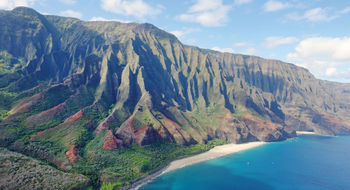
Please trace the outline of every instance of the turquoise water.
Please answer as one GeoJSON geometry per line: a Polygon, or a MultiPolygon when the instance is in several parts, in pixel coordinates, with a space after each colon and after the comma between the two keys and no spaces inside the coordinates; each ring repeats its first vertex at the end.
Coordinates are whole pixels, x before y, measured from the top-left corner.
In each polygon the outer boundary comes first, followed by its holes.
{"type": "Polygon", "coordinates": [[[271,143],[253,149],[194,165],[171,172],[159,177],[150,183],[142,187],[143,190],[165,189],[180,190],[189,189],[193,190],[200,189],[220,190],[229,189],[246,190],[251,189],[268,190],[272,189],[281,190],[292,190],[296,189],[305,190],[350,190],[350,136],[330,137],[311,135],[303,135],[298,138],[276,143],[271,143]]]}

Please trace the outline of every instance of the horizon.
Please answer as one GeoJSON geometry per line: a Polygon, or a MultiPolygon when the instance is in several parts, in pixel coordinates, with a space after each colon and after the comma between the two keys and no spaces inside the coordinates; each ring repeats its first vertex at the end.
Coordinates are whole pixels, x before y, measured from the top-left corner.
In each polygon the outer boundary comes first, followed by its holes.
{"type": "Polygon", "coordinates": [[[83,21],[110,21],[144,23],[149,23],[163,30],[173,34],[184,44],[217,51],[237,54],[252,55],[267,59],[280,60],[287,63],[291,63],[305,68],[313,74],[317,79],[346,83],[350,83],[350,35],[349,37],[350,27],[345,25],[346,21],[350,18],[350,3],[339,1],[328,2],[323,0],[313,0],[305,2],[300,0],[290,0],[286,1],[266,0],[262,1],[252,0],[236,0],[232,1],[222,0],[217,1],[205,0],[193,0],[177,2],[173,1],[165,2],[154,0],[91,0],[87,2],[80,0],[59,0],[55,1],[43,0],[16,0],[12,1],[0,0],[0,9],[9,10],[19,6],[31,7],[43,15],[54,15],[77,18],[83,21]]]}

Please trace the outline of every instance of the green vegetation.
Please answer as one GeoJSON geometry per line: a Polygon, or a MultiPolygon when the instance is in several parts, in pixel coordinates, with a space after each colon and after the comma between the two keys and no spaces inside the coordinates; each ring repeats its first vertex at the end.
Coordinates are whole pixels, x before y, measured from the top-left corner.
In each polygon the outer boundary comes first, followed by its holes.
{"type": "Polygon", "coordinates": [[[159,126],[159,122],[153,115],[153,114],[157,114],[155,113],[152,114],[148,108],[139,107],[136,113],[135,114],[134,118],[132,122],[132,123],[134,130],[137,130],[146,126],[146,125],[151,126],[153,126],[153,124],[158,124],[159,126]]]}
{"type": "Polygon", "coordinates": [[[9,115],[7,110],[0,110],[0,122],[9,115]]]}
{"type": "Polygon", "coordinates": [[[24,58],[18,58],[14,57],[6,51],[0,51],[0,76],[4,74],[11,73],[15,72],[15,71],[19,70],[23,67],[25,63],[24,58]]]}
{"type": "Polygon", "coordinates": [[[117,188],[119,188],[123,186],[123,183],[121,182],[112,183],[110,182],[105,182],[107,183],[103,183],[100,188],[100,190],[113,190],[117,188]]]}
{"type": "Polygon", "coordinates": [[[245,108],[241,105],[238,105],[236,109],[235,110],[234,114],[233,114],[235,118],[239,119],[244,118],[244,117],[246,114],[245,108]]]}
{"type": "Polygon", "coordinates": [[[216,126],[220,125],[220,118],[218,117],[221,117],[226,114],[227,111],[222,105],[218,104],[213,104],[215,105],[210,105],[207,107],[201,108],[203,107],[197,107],[191,112],[187,114],[193,117],[193,123],[197,123],[197,126],[202,127],[200,126],[205,126],[218,127],[216,126]]]}
{"type": "Polygon", "coordinates": [[[31,109],[30,107],[31,114],[36,113],[40,113],[38,112],[44,111],[53,107],[65,101],[72,93],[72,91],[66,86],[62,86],[64,85],[60,86],[56,86],[51,88],[47,91],[43,93],[42,97],[43,97],[40,101],[36,102],[33,106],[32,104],[31,109]]]}
{"type": "Polygon", "coordinates": [[[63,172],[54,168],[55,167],[50,166],[45,163],[23,155],[18,153],[12,152],[4,148],[0,148],[0,189],[62,189],[83,188],[87,186],[90,180],[84,176],[80,174],[75,174],[63,172]]]}
{"type": "Polygon", "coordinates": [[[121,182],[125,185],[127,183],[132,182],[153,172],[167,165],[170,161],[207,151],[217,145],[221,145],[227,143],[223,140],[216,139],[210,141],[206,144],[198,144],[189,146],[185,146],[164,142],[159,142],[151,145],[141,146],[134,144],[129,147],[123,148],[116,150],[107,150],[101,149],[99,145],[104,142],[102,138],[105,135],[101,133],[100,135],[88,143],[85,150],[84,160],[78,163],[74,167],[76,170],[88,176],[92,179],[96,175],[103,179],[106,182],[111,182],[109,186],[115,185],[116,181],[121,182]]]}

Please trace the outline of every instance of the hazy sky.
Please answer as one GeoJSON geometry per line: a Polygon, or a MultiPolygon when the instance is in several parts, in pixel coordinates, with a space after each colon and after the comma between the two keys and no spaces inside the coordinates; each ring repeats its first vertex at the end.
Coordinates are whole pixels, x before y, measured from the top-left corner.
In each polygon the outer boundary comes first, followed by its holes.
{"type": "Polygon", "coordinates": [[[124,22],[152,23],[158,27],[174,34],[185,44],[193,45],[205,48],[228,52],[256,55],[266,58],[278,59],[308,68],[316,77],[335,81],[350,82],[350,0],[287,0],[283,1],[273,0],[123,0],[0,0],[0,9],[11,9],[17,6],[29,6],[44,14],[51,14],[75,17],[84,20],[116,20],[124,22]]]}

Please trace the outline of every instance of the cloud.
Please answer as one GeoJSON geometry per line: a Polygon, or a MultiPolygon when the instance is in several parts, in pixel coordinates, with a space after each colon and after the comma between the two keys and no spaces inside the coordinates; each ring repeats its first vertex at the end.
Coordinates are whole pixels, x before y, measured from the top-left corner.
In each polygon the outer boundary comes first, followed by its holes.
{"type": "Polygon", "coordinates": [[[329,67],[331,68],[327,68],[325,74],[327,77],[335,77],[338,73],[337,69],[333,67],[329,67]]]}
{"type": "Polygon", "coordinates": [[[249,42],[237,42],[233,44],[233,46],[238,47],[244,47],[249,46],[252,44],[249,42]]]}
{"type": "Polygon", "coordinates": [[[236,5],[240,5],[247,4],[252,2],[252,0],[235,0],[234,3],[236,5]]]}
{"type": "Polygon", "coordinates": [[[213,50],[225,53],[225,52],[228,53],[234,53],[235,51],[231,48],[227,48],[213,47],[214,48],[210,48],[213,50]]]}
{"type": "Polygon", "coordinates": [[[282,45],[291,44],[296,42],[299,40],[295,37],[287,37],[277,36],[274,36],[266,38],[264,42],[263,41],[263,46],[267,47],[268,48],[272,48],[282,45]]]}
{"type": "Polygon", "coordinates": [[[282,2],[274,0],[270,0],[266,2],[263,6],[264,11],[267,12],[272,12],[282,10],[288,8],[292,7],[291,6],[291,4],[286,2],[282,2]]]}
{"type": "Polygon", "coordinates": [[[309,21],[314,22],[325,21],[329,21],[334,19],[336,17],[328,15],[328,13],[327,9],[321,8],[314,8],[316,9],[312,9],[305,12],[304,17],[306,19],[309,21]]]}
{"type": "Polygon", "coordinates": [[[93,17],[88,21],[118,21],[116,20],[111,20],[101,17],[93,17]]]}
{"type": "Polygon", "coordinates": [[[76,3],[78,1],[76,0],[59,0],[60,2],[68,5],[72,5],[76,3]]]}
{"type": "Polygon", "coordinates": [[[346,14],[350,12],[350,7],[347,7],[342,10],[337,12],[338,15],[341,15],[346,14]]]}
{"type": "Polygon", "coordinates": [[[334,79],[342,79],[342,81],[348,81],[349,83],[350,79],[350,68],[343,70],[345,69],[338,69],[334,67],[330,67],[326,69],[325,75],[327,78],[334,79]]]}
{"type": "Polygon", "coordinates": [[[249,48],[247,49],[246,49],[241,52],[242,54],[251,55],[256,55],[260,52],[256,49],[254,48],[249,48]]]}
{"type": "Polygon", "coordinates": [[[223,4],[222,0],[196,0],[195,4],[190,7],[189,8],[185,14],[182,14],[176,17],[178,19],[182,21],[189,22],[195,22],[207,27],[212,27],[221,26],[225,24],[227,22],[228,18],[228,13],[231,8],[231,6],[223,4]]]}
{"type": "Polygon", "coordinates": [[[59,13],[61,16],[70,17],[81,19],[82,17],[82,13],[76,11],[70,10],[64,10],[66,11],[62,11],[59,13]]]}
{"type": "Polygon", "coordinates": [[[191,39],[187,39],[184,41],[188,44],[195,44],[197,41],[197,39],[193,38],[189,38],[191,39]]]}
{"type": "Polygon", "coordinates": [[[322,8],[318,7],[318,8],[311,9],[304,12],[305,13],[301,15],[297,13],[292,13],[287,15],[286,17],[288,20],[292,20],[299,21],[304,20],[310,22],[328,22],[340,17],[345,14],[348,14],[350,11],[350,7],[347,7],[341,10],[332,12],[330,8],[322,8]]]}
{"type": "Polygon", "coordinates": [[[142,0],[101,0],[101,7],[106,11],[110,12],[127,16],[133,16],[138,18],[141,19],[148,16],[153,16],[161,13],[163,8],[161,5],[153,6],[150,5],[146,3],[142,0]]]}
{"type": "Polygon", "coordinates": [[[341,79],[350,79],[350,37],[337,38],[323,37],[318,37],[314,38],[308,38],[303,40],[296,46],[295,51],[287,55],[287,59],[296,63],[310,70],[315,76],[334,80],[341,79]]]}
{"type": "Polygon", "coordinates": [[[116,19],[107,19],[103,17],[93,17],[88,21],[114,21],[118,22],[127,23],[131,22],[131,21],[116,19]]]}
{"type": "Polygon", "coordinates": [[[26,6],[28,7],[33,5],[35,1],[36,0],[0,0],[0,8],[3,9],[12,9],[19,6],[26,6]]]}
{"type": "Polygon", "coordinates": [[[170,31],[170,33],[174,34],[177,38],[181,39],[182,38],[186,35],[191,33],[200,31],[200,29],[198,28],[185,28],[182,30],[178,30],[170,31]]]}
{"type": "Polygon", "coordinates": [[[225,52],[228,53],[238,53],[248,55],[254,55],[258,54],[258,50],[257,50],[254,48],[248,48],[242,51],[236,51],[232,48],[228,48],[212,47],[214,48],[210,48],[213,50],[225,53],[225,52]]]}

